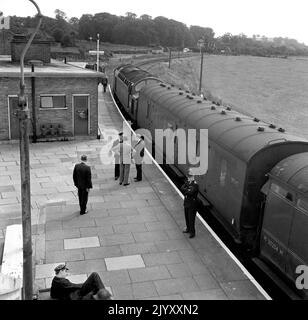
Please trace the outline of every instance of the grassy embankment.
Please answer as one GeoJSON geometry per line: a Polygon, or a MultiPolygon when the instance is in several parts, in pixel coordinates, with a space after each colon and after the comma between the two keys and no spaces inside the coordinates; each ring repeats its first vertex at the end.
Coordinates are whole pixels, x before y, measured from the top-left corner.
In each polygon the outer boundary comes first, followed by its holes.
{"type": "MultiPolygon", "coordinates": [[[[281,59],[244,56],[210,56],[206,55],[204,61],[202,89],[206,96],[211,96],[221,100],[225,104],[232,105],[236,110],[259,118],[266,122],[275,124],[280,127],[285,128],[288,132],[308,139],[308,61],[304,59],[281,59]]],[[[187,89],[198,94],[199,82],[200,58],[173,60],[169,70],[168,63],[160,63],[146,67],[150,72],[177,86],[187,89]]]]}

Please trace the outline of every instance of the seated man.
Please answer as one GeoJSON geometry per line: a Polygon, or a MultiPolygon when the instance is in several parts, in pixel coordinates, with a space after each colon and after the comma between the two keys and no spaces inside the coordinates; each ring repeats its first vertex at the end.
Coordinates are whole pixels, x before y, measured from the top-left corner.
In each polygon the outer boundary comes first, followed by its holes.
{"type": "Polygon", "coordinates": [[[99,275],[94,271],[83,284],[75,284],[66,279],[68,275],[68,269],[65,264],[59,264],[54,270],[56,274],[52,281],[51,290],[50,292],[51,298],[62,300],[111,300],[111,295],[105,288],[99,275]]]}

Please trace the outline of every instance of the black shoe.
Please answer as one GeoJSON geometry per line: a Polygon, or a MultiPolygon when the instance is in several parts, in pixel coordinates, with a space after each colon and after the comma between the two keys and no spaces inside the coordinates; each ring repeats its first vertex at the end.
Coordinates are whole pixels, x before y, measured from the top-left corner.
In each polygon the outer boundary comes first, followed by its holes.
{"type": "Polygon", "coordinates": [[[131,184],[129,183],[127,183],[122,186],[127,186],[131,184]]]}
{"type": "Polygon", "coordinates": [[[122,185],[122,182],[120,182],[119,185],[122,185]]]}
{"type": "Polygon", "coordinates": [[[88,210],[86,210],[86,211],[82,213],[81,211],[80,214],[81,215],[83,215],[88,213],[88,210]]]}
{"type": "Polygon", "coordinates": [[[113,178],[116,180],[117,180],[120,178],[118,177],[113,178]]]}
{"type": "Polygon", "coordinates": [[[183,233],[189,233],[189,232],[186,227],[183,231],[183,233]]]}
{"type": "Polygon", "coordinates": [[[189,237],[190,238],[194,238],[195,236],[195,234],[191,233],[189,237]]]}

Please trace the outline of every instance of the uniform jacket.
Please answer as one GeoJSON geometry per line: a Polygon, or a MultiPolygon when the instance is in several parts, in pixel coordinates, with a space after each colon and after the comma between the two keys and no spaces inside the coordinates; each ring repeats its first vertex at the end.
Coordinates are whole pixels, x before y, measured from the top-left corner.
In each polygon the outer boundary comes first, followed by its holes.
{"type": "Polygon", "coordinates": [[[135,152],[135,151],[132,147],[128,142],[124,141],[123,143],[120,143],[115,146],[116,147],[111,148],[111,152],[112,150],[115,154],[119,154],[120,159],[120,163],[122,163],[129,164],[135,152]]]}
{"type": "Polygon", "coordinates": [[[75,284],[69,281],[68,279],[55,276],[52,281],[51,290],[50,292],[51,298],[62,300],[73,300],[78,299],[78,293],[82,286],[82,284],[75,284]]]}
{"type": "Polygon", "coordinates": [[[82,162],[83,163],[76,164],[74,168],[73,176],[74,184],[78,189],[88,189],[92,188],[91,171],[90,167],[84,163],[82,162]]]}
{"type": "Polygon", "coordinates": [[[144,155],[144,151],[145,143],[141,138],[135,145],[134,147],[135,151],[134,158],[135,164],[139,165],[140,163],[141,165],[144,155]]]}
{"type": "Polygon", "coordinates": [[[196,207],[196,201],[199,189],[199,187],[196,181],[194,180],[191,182],[187,180],[181,188],[181,190],[184,195],[184,207],[188,208],[191,207],[196,207]]]}

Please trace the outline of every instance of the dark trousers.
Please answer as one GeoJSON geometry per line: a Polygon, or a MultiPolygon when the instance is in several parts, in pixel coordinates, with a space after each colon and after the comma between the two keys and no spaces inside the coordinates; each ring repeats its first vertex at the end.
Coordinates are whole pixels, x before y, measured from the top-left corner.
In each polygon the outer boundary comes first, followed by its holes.
{"type": "Polygon", "coordinates": [[[120,164],[118,163],[116,163],[115,166],[114,174],[115,178],[118,178],[120,175],[120,164]]]}
{"type": "Polygon", "coordinates": [[[189,233],[194,235],[195,233],[195,224],[196,210],[194,206],[190,207],[184,207],[185,217],[186,224],[187,230],[189,233]]]}
{"type": "Polygon", "coordinates": [[[103,89],[105,93],[106,91],[106,89],[107,85],[103,85],[103,89]]]}
{"type": "Polygon", "coordinates": [[[136,166],[137,175],[136,177],[138,181],[141,181],[142,179],[142,164],[138,164],[134,165],[136,166]]]}
{"type": "Polygon", "coordinates": [[[80,213],[85,213],[87,207],[88,197],[88,191],[85,189],[78,189],[78,194],[80,209],[80,213]]]}
{"type": "Polygon", "coordinates": [[[102,281],[100,277],[97,272],[92,272],[85,282],[83,284],[79,292],[80,297],[81,296],[85,296],[90,293],[96,294],[98,290],[105,288],[102,281]]]}

